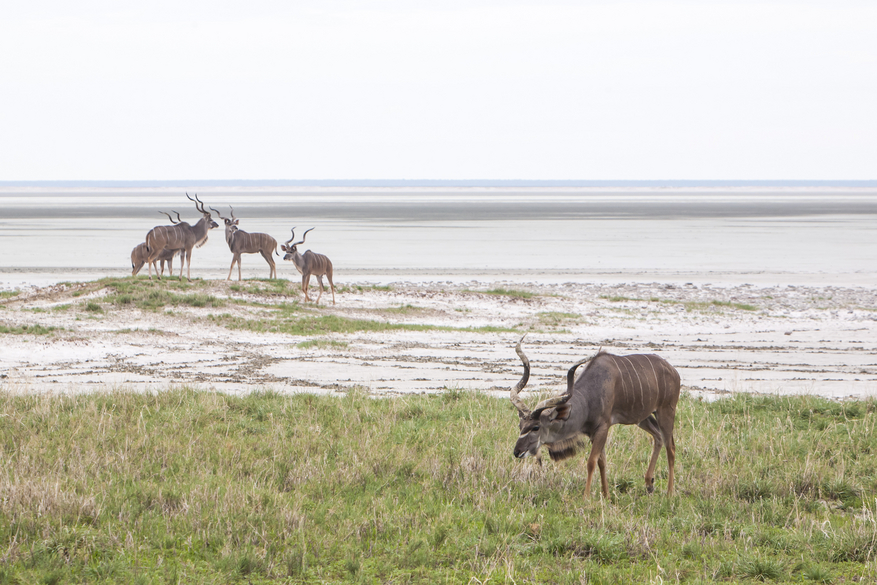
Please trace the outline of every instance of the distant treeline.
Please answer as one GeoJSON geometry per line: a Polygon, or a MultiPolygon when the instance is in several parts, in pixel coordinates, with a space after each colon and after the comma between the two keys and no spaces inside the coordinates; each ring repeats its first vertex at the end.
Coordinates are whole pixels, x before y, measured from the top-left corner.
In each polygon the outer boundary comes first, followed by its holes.
{"type": "Polygon", "coordinates": [[[877,180],[676,180],[454,180],[430,180],[365,179],[361,180],[102,180],[54,181],[0,181],[0,187],[49,187],[70,188],[83,187],[118,188],[201,187],[431,187],[496,187],[501,188],[538,187],[645,187],[668,188],[713,187],[849,187],[870,188],[877,187],[877,180]]]}

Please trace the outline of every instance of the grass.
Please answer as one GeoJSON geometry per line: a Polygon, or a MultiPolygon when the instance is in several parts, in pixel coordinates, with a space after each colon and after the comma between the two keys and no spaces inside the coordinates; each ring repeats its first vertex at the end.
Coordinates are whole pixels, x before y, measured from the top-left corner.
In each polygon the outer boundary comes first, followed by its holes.
{"type": "MultiPolygon", "coordinates": [[[[613,427],[607,456],[612,497],[583,499],[585,456],[537,467],[515,460],[510,453],[518,431],[516,414],[508,401],[454,388],[438,394],[374,400],[358,389],[340,398],[260,392],[241,397],[173,388],[157,394],[124,393],[48,396],[0,395],[0,456],[5,463],[0,479],[0,583],[325,583],[330,582],[445,583],[812,582],[873,582],[877,575],[877,439],[874,401],[835,403],[812,397],[735,397],[709,404],[683,396],[677,416],[677,496],[645,495],[642,477],[651,448],[646,434],[633,427],[613,427]]],[[[666,464],[663,456],[658,468],[658,491],[666,486],[666,464]]]]}
{"type": "Polygon", "coordinates": [[[301,296],[300,285],[294,285],[285,279],[263,279],[248,279],[244,281],[237,282],[229,285],[231,291],[251,294],[273,296],[291,296],[289,295],[301,296]]]}
{"type": "Polygon", "coordinates": [[[638,298],[633,298],[617,295],[600,295],[599,298],[607,300],[611,302],[618,302],[635,301],[639,302],[644,301],[644,299],[638,298]]]}
{"type": "Polygon", "coordinates": [[[561,327],[572,322],[578,322],[582,317],[581,315],[576,313],[558,312],[551,311],[553,312],[540,312],[536,315],[540,323],[541,324],[548,327],[555,328],[561,327]]]}
{"type": "Polygon", "coordinates": [[[295,346],[301,349],[325,349],[329,348],[336,349],[343,349],[348,347],[348,343],[333,340],[319,339],[315,339],[299,343],[295,346]]]}
{"type": "Polygon", "coordinates": [[[4,291],[0,291],[0,299],[6,299],[14,297],[20,294],[20,290],[6,290],[4,291]]]}
{"type": "Polygon", "coordinates": [[[691,302],[684,302],[683,304],[687,312],[698,311],[704,311],[717,308],[732,308],[745,311],[755,311],[759,309],[756,306],[744,303],[736,303],[728,301],[713,300],[708,302],[693,301],[691,302]]]}
{"type": "Polygon", "coordinates": [[[44,335],[50,334],[56,330],[56,328],[51,326],[47,327],[39,324],[31,325],[24,325],[12,326],[0,324],[0,334],[21,334],[44,335]]]}
{"type": "MultiPolygon", "coordinates": [[[[197,291],[209,285],[205,280],[180,281],[177,277],[166,278],[161,281],[149,279],[143,276],[122,278],[103,278],[90,283],[71,294],[75,297],[108,288],[110,293],[101,300],[105,303],[120,306],[133,305],[145,310],[157,310],[169,305],[174,306],[186,305],[196,307],[224,307],[225,300],[197,291]]],[[[85,308],[87,311],[102,312],[104,307],[95,302],[88,302],[85,308]]]]}
{"type": "Polygon", "coordinates": [[[368,331],[374,332],[395,331],[469,331],[486,333],[493,332],[518,332],[515,329],[491,326],[460,328],[412,323],[391,323],[373,320],[355,319],[334,315],[314,315],[310,313],[296,314],[288,309],[281,308],[261,318],[249,318],[234,316],[230,314],[208,315],[209,320],[233,330],[247,330],[257,332],[283,333],[291,335],[312,336],[333,333],[352,333],[368,331]]]}
{"type": "Polygon", "coordinates": [[[391,285],[341,285],[336,287],[336,292],[340,294],[349,293],[361,293],[369,291],[382,292],[389,292],[393,290],[391,285]]]}
{"type": "MultiPolygon", "coordinates": [[[[746,303],[737,303],[729,301],[716,300],[708,301],[695,301],[683,302],[670,299],[662,299],[658,297],[650,297],[649,302],[655,302],[669,304],[683,304],[687,312],[698,311],[704,311],[724,307],[747,311],[756,311],[759,307],[746,303]]],[[[600,298],[613,302],[624,302],[628,301],[641,302],[645,302],[646,299],[612,295],[600,295],[600,298]]]]}
{"type": "Polygon", "coordinates": [[[516,298],[527,299],[534,298],[535,294],[527,291],[521,290],[501,288],[495,288],[485,291],[478,291],[466,289],[462,292],[485,294],[491,295],[506,296],[516,298]]]}
{"type": "Polygon", "coordinates": [[[394,314],[406,315],[418,313],[422,313],[425,309],[421,307],[409,304],[405,304],[398,307],[392,307],[383,309],[384,312],[394,314]]]}

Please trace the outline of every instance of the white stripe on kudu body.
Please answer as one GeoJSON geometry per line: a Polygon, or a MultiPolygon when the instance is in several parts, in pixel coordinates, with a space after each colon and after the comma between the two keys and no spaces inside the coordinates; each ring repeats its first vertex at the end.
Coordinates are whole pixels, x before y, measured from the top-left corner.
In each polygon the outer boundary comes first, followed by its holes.
{"type": "Polygon", "coordinates": [[[645,356],[651,368],[651,370],[655,379],[655,387],[659,389],[661,388],[655,368],[650,356],[648,355],[645,356]]]}
{"type": "Polygon", "coordinates": [[[531,412],[517,396],[529,379],[530,365],[518,342],[515,349],[524,367],[524,374],[518,384],[511,389],[511,400],[518,410],[520,421],[520,435],[514,449],[515,457],[537,456],[541,446],[546,445],[553,460],[571,457],[579,444],[578,437],[585,435],[591,439],[592,446],[587,463],[588,474],[584,494],[589,495],[595,469],[599,466],[603,497],[609,496],[605,449],[610,427],[614,424],[635,424],[651,435],[654,441],[651,459],[645,475],[646,487],[650,494],[654,489],[654,474],[661,448],[665,447],[668,464],[667,493],[673,494],[675,456],[674,425],[681,384],[678,372],[662,358],[652,354],[617,356],[600,352],[592,358],[582,360],[571,367],[567,374],[567,389],[565,393],[543,401],[531,412]],[[588,367],[576,378],[576,368],[586,363],[588,367]],[[654,377],[654,385],[649,380],[649,372],[654,377]],[[659,368],[663,371],[661,377],[656,373],[659,368]]]}
{"type": "MultiPolygon", "coordinates": [[[[149,277],[152,278],[152,264],[164,249],[182,249],[181,255],[180,278],[182,279],[183,266],[186,265],[187,271],[187,278],[190,279],[191,260],[192,250],[196,245],[200,245],[207,240],[208,230],[219,226],[212,219],[210,212],[204,209],[203,204],[197,196],[193,200],[187,193],[187,198],[196,203],[196,209],[202,213],[202,218],[193,226],[185,222],[180,222],[170,226],[158,226],[149,231],[146,240],[149,268],[149,277]]],[[[157,275],[160,280],[161,275],[157,275]]]]}

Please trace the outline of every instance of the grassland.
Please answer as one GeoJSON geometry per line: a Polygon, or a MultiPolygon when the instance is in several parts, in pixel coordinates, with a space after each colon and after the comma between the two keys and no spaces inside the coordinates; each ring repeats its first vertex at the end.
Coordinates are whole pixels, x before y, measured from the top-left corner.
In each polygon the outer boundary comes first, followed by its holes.
{"type": "MultiPolygon", "coordinates": [[[[632,427],[614,427],[607,451],[612,497],[583,499],[584,456],[540,468],[514,460],[510,452],[517,433],[517,418],[509,402],[454,388],[442,394],[376,400],[357,390],[341,398],[256,392],[243,398],[182,388],[154,394],[116,393],[70,396],[0,395],[0,556],[0,583],[331,583],[466,583],[873,582],[877,576],[877,503],[877,441],[874,402],[834,402],[812,397],[765,397],[742,395],[708,404],[683,396],[677,418],[677,496],[645,495],[642,478],[650,449],[646,433],[632,427]]],[[[666,466],[662,459],[657,481],[659,491],[665,486],[666,466]]]]}

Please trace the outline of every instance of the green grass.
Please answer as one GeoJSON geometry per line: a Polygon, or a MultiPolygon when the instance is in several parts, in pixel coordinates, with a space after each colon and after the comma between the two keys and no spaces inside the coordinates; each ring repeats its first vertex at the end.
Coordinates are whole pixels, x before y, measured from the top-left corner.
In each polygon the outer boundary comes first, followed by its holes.
{"type": "Polygon", "coordinates": [[[146,290],[138,292],[117,294],[108,296],[105,300],[118,306],[133,305],[145,310],[157,310],[167,306],[179,306],[183,305],[201,308],[206,307],[224,307],[226,300],[202,293],[178,294],[162,290],[146,290]]]}
{"type": "Polygon", "coordinates": [[[231,291],[251,294],[273,296],[288,296],[290,295],[301,296],[300,284],[294,284],[285,279],[263,279],[248,279],[244,281],[234,282],[228,286],[231,291]]]}
{"type": "Polygon", "coordinates": [[[383,308],[383,312],[394,314],[406,315],[420,313],[424,311],[424,308],[409,304],[405,304],[398,307],[392,307],[384,309],[383,308]]]}
{"type": "Polygon", "coordinates": [[[391,323],[373,320],[355,319],[334,315],[314,315],[309,312],[298,315],[293,308],[281,308],[264,317],[250,318],[235,316],[230,314],[208,315],[209,320],[233,330],[244,330],[308,336],[341,333],[401,331],[469,331],[486,333],[491,332],[516,332],[516,329],[490,326],[463,328],[412,323],[391,323]]]}
{"type": "MultiPolygon", "coordinates": [[[[105,278],[87,284],[83,289],[74,292],[73,297],[107,288],[112,292],[102,299],[104,303],[120,306],[132,305],[145,310],[157,310],[167,306],[220,307],[225,305],[225,300],[198,291],[208,286],[209,282],[197,279],[190,281],[180,281],[177,277],[167,278],[161,281],[151,280],[144,276],[123,278],[105,278]]],[[[88,303],[86,310],[98,312],[94,307],[102,307],[96,303],[88,303]]]]}
{"type": "Polygon", "coordinates": [[[732,308],[745,311],[754,311],[758,310],[758,307],[744,303],[736,303],[728,301],[713,300],[708,302],[695,301],[683,303],[687,312],[698,311],[705,311],[718,308],[732,308]]]}
{"type": "Polygon", "coordinates": [[[562,327],[567,324],[577,322],[583,317],[580,314],[563,312],[553,312],[541,312],[536,315],[540,323],[548,327],[555,328],[562,327]]]}
{"type": "Polygon", "coordinates": [[[336,291],[338,294],[353,293],[361,293],[370,291],[383,292],[388,292],[393,290],[391,285],[341,285],[336,287],[336,291]]]}
{"type": "Polygon", "coordinates": [[[506,296],[515,298],[528,299],[532,298],[537,295],[528,291],[513,289],[508,289],[499,287],[484,291],[485,290],[477,290],[465,289],[461,292],[484,294],[502,296],[506,296]]]}
{"type": "Polygon", "coordinates": [[[348,347],[348,343],[334,340],[318,339],[298,343],[296,346],[300,349],[325,349],[329,348],[334,349],[343,349],[348,347]]]}
{"type": "Polygon", "coordinates": [[[633,298],[617,295],[600,295],[599,298],[607,300],[611,302],[617,302],[636,301],[640,302],[645,300],[640,298],[633,298]]]}
{"type": "Polygon", "coordinates": [[[6,299],[14,297],[20,294],[20,291],[16,290],[7,290],[3,291],[0,291],[0,299],[6,299]]]}
{"type": "Polygon", "coordinates": [[[57,329],[54,327],[47,327],[39,324],[33,325],[25,325],[13,326],[0,324],[0,334],[24,334],[43,335],[50,334],[57,329]]]}
{"type": "Polygon", "coordinates": [[[666,497],[666,459],[659,462],[656,495],[646,496],[642,478],[651,448],[647,435],[637,428],[614,426],[606,452],[612,497],[584,499],[585,456],[539,467],[513,459],[511,451],[518,432],[516,413],[508,401],[454,388],[438,394],[374,400],[355,388],[342,398],[260,392],[244,397],[176,389],[155,394],[117,393],[70,396],[0,396],[0,548],[3,552],[0,583],[338,583],[646,583],[873,582],[877,576],[877,508],[877,439],[874,401],[835,403],[812,397],[735,397],[710,404],[683,396],[677,416],[677,496],[666,497]]]}

